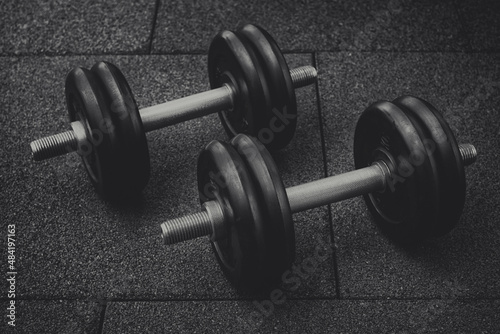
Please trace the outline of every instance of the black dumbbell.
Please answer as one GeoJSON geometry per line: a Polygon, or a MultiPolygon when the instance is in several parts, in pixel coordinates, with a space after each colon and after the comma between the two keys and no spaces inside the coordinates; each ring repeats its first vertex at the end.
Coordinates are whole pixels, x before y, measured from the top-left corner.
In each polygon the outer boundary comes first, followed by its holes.
{"type": "Polygon", "coordinates": [[[465,198],[465,181],[464,166],[475,162],[477,151],[471,144],[458,145],[452,132],[440,113],[426,101],[406,95],[391,102],[383,101],[374,103],[363,112],[357,123],[354,142],[354,157],[357,170],[285,189],[269,151],[254,138],[239,134],[229,144],[212,140],[201,153],[198,160],[198,186],[203,210],[199,213],[167,221],[161,225],[163,238],[167,245],[209,234],[218,262],[226,275],[239,289],[256,290],[278,281],[294,260],[294,233],[292,214],[297,212],[362,195],[380,228],[390,236],[401,242],[414,242],[423,238],[445,235],[456,225],[463,209],[465,198]]]}
{"type": "Polygon", "coordinates": [[[150,168],[149,155],[145,133],[191,119],[218,112],[224,127],[231,137],[239,133],[255,135],[271,149],[278,149],[287,145],[295,133],[297,109],[294,89],[316,82],[316,68],[309,66],[300,67],[290,71],[280,50],[273,38],[262,28],[252,25],[246,25],[234,32],[224,31],[218,34],[211,43],[208,56],[209,79],[212,90],[139,110],[126,79],[117,67],[107,62],[99,62],[90,69],[76,68],[67,75],[65,88],[68,109],[72,130],[30,142],[34,160],[42,160],[75,151],[81,155],[90,178],[99,193],[109,198],[119,197],[137,193],[143,189],[149,180],[150,168]]]}

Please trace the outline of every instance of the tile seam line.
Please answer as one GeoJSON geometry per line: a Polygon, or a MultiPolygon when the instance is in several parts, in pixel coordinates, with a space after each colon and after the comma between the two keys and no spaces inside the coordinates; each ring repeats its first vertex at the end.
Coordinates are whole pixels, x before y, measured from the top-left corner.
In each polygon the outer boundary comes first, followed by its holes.
{"type": "MultiPolygon", "coordinates": [[[[173,53],[72,53],[50,54],[0,54],[0,58],[54,58],[58,57],[62,58],[79,57],[85,56],[92,57],[100,56],[105,57],[109,56],[113,57],[120,56],[129,56],[133,57],[140,56],[144,57],[157,56],[206,56],[208,52],[175,52],[173,53]]],[[[284,51],[283,54],[294,54],[298,55],[302,54],[306,55],[324,53],[337,54],[342,53],[369,54],[437,54],[460,55],[500,55],[500,50],[466,51],[459,51],[455,52],[449,51],[377,51],[333,50],[319,50],[315,51],[310,51],[306,52],[298,51],[284,51]]]]}
{"type": "MultiPolygon", "coordinates": [[[[208,55],[208,51],[202,50],[200,51],[173,52],[161,53],[152,52],[150,53],[145,52],[127,53],[120,52],[110,53],[52,53],[48,54],[40,53],[26,53],[16,54],[12,53],[0,54],[0,58],[43,58],[68,57],[91,56],[146,56],[172,56],[195,55],[200,55],[204,56],[208,55]]],[[[285,54],[310,55],[314,52],[291,51],[286,52],[282,52],[285,54]]]]}
{"type": "MultiPolygon", "coordinates": [[[[107,306],[108,303],[127,302],[251,302],[255,300],[262,300],[262,295],[249,298],[233,299],[207,298],[182,298],[160,299],[124,298],[108,299],[86,298],[49,298],[33,299],[17,298],[16,301],[41,302],[61,301],[70,302],[91,302],[107,306]]],[[[352,297],[339,299],[335,297],[304,297],[300,298],[286,298],[290,301],[337,301],[341,302],[358,301],[386,301],[390,302],[395,301],[409,302],[422,301],[450,301],[465,302],[500,301],[500,297],[482,298],[446,298],[424,297],[397,297],[352,297]]]]}
{"type": "MultiPolygon", "coordinates": [[[[316,103],[317,112],[319,124],[321,146],[323,166],[323,177],[328,177],[328,169],[327,152],[326,145],[324,124],[323,119],[323,114],[321,106],[321,96],[319,84],[319,74],[318,78],[315,83],[316,103]]],[[[327,205],[328,220],[329,232],[332,244],[333,250],[333,272],[335,283],[335,294],[338,299],[342,299],[341,293],[340,282],[340,276],[339,274],[337,250],[335,247],[335,235],[333,225],[333,217],[331,205],[327,205]]],[[[314,52],[311,54],[313,65],[319,73],[317,52],[314,52]]]]}
{"type": "Polygon", "coordinates": [[[151,30],[149,38],[148,49],[148,54],[151,54],[153,49],[153,42],[155,34],[157,24],[157,20],[160,4],[160,0],[156,0],[155,3],[155,10],[154,14],[153,19],[151,30]]]}
{"type": "Polygon", "coordinates": [[[102,304],[102,309],[100,313],[99,321],[99,325],[97,330],[97,334],[98,333],[102,334],[104,330],[104,326],[106,317],[108,302],[105,301],[103,305],[102,304]]]}

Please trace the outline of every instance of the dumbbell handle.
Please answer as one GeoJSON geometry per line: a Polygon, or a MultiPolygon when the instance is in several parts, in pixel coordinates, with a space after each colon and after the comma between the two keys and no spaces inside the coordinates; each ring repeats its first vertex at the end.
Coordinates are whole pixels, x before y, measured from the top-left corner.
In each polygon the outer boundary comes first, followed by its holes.
{"type": "MultiPolygon", "coordinates": [[[[391,176],[391,172],[388,166],[382,161],[377,161],[370,166],[360,169],[303,184],[287,188],[286,191],[289,201],[291,210],[294,213],[303,211],[331,203],[342,201],[347,199],[374,192],[387,190],[387,184],[391,176]]],[[[459,149],[464,165],[469,165],[475,161],[477,154],[475,147],[470,144],[460,144],[459,149]]]]}
{"type": "MultiPolygon", "coordinates": [[[[298,212],[368,193],[385,189],[386,177],[389,172],[386,166],[381,162],[377,162],[370,166],[365,168],[334,176],[287,188],[286,191],[292,213],[298,212]]],[[[163,240],[167,244],[172,244],[206,235],[210,235],[212,239],[217,239],[216,235],[220,228],[224,227],[224,218],[223,214],[214,214],[222,212],[222,209],[217,201],[209,201],[209,206],[205,205],[202,211],[191,215],[170,220],[161,224],[163,240]]]]}
{"type": "Polygon", "coordinates": [[[373,165],[360,169],[337,175],[295,186],[287,188],[286,191],[292,213],[296,213],[324,205],[337,202],[365,194],[384,190],[386,186],[386,182],[390,172],[385,162],[377,161],[373,165]]]}
{"type": "MultiPolygon", "coordinates": [[[[364,168],[287,188],[286,191],[291,211],[295,213],[328,204],[337,202],[358,196],[379,191],[387,190],[387,184],[392,172],[383,160],[375,162],[370,166],[364,168]]],[[[222,233],[224,222],[223,210],[218,202],[212,200],[209,205],[205,205],[202,212],[170,220],[161,224],[163,240],[167,245],[211,234],[212,239],[217,239],[217,235],[222,233]]],[[[469,165],[476,161],[477,152],[474,146],[470,144],[460,144],[459,149],[464,165],[469,165]]]]}
{"type": "MultiPolygon", "coordinates": [[[[140,110],[141,117],[145,131],[147,132],[169,126],[192,119],[204,116],[224,110],[230,110],[234,108],[235,94],[234,90],[230,85],[226,84],[221,87],[204,92],[145,108],[140,110]]],[[[311,66],[304,66],[293,69],[290,71],[293,87],[296,89],[310,84],[315,81],[317,74],[316,69],[311,66]]]]}
{"type": "Polygon", "coordinates": [[[233,108],[233,100],[234,96],[233,89],[226,84],[221,87],[207,91],[149,107],[140,110],[140,114],[143,125],[146,132],[152,131],[179,123],[196,118],[201,117],[223,110],[229,110],[233,108]]]}
{"type": "MultiPolygon", "coordinates": [[[[221,87],[142,109],[139,111],[145,132],[148,132],[224,110],[230,110],[234,108],[234,102],[237,97],[233,88],[226,84],[221,87]]],[[[84,133],[75,133],[75,126],[81,130],[80,124],[72,124],[73,130],[41,138],[30,143],[33,159],[37,161],[46,159],[65,154],[77,150],[79,146],[79,141],[85,142],[86,138],[84,133]]],[[[289,71],[294,89],[309,85],[315,82],[317,76],[317,72],[315,68],[311,66],[302,66],[289,71]]]]}

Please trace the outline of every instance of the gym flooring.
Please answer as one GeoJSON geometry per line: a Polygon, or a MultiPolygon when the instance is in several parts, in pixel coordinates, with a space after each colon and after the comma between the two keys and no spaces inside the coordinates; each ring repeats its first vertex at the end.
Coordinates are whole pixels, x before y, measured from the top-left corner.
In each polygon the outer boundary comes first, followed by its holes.
{"type": "Polygon", "coordinates": [[[409,0],[369,1],[168,1],[140,0],[132,3],[115,0],[83,2],[50,0],[42,2],[1,1],[0,6],[0,95],[1,107],[0,184],[1,228],[0,257],[2,276],[9,278],[8,225],[15,225],[15,299],[8,296],[12,281],[1,279],[1,333],[190,333],[200,332],[243,333],[389,332],[400,333],[455,332],[499,333],[500,327],[500,7],[496,0],[413,1],[409,0]],[[377,100],[392,100],[407,93],[427,100],[441,111],[460,142],[475,144],[479,155],[476,163],[466,168],[467,197],[460,223],[450,234],[409,247],[399,246],[379,231],[360,197],[294,215],[297,245],[294,277],[297,287],[281,296],[238,294],[220,271],[207,237],[165,247],[162,242],[159,224],[164,220],[199,211],[195,164],[200,150],[213,139],[228,139],[216,114],[190,121],[147,134],[151,160],[151,180],[138,201],[116,204],[102,201],[89,182],[80,159],[75,153],[41,162],[32,161],[28,142],[43,136],[69,129],[64,90],[65,75],[75,66],[90,68],[99,59],[116,64],[127,78],[140,108],[208,90],[207,51],[214,34],[225,29],[234,30],[245,22],[263,26],[280,45],[291,68],[309,64],[318,68],[318,84],[297,90],[298,130],[291,145],[273,155],[287,187],[354,169],[352,147],[356,120],[364,109],[377,100]],[[323,261],[310,262],[319,246],[334,250],[323,261]],[[15,301],[15,327],[8,325],[11,301],[15,301]]]}

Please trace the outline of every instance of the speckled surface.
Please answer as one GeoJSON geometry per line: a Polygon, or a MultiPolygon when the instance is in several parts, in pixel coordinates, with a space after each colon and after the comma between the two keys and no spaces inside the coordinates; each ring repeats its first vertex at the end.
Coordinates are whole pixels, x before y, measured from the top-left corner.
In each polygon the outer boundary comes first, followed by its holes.
{"type": "MultiPolygon", "coordinates": [[[[499,222],[500,68],[496,3],[461,0],[440,2],[399,0],[342,2],[298,1],[272,3],[263,1],[211,1],[199,2],[165,1],[62,3],[51,0],[35,4],[2,2],[0,33],[0,122],[2,126],[0,152],[0,226],[6,236],[8,224],[16,224],[16,329],[17,333],[258,332],[473,332],[496,333],[500,330],[500,228],[499,222]],[[228,139],[216,114],[147,134],[151,158],[151,180],[137,202],[116,204],[103,201],[92,188],[79,158],[73,154],[38,163],[31,160],[28,143],[35,138],[69,128],[64,93],[64,77],[75,66],[91,67],[97,60],[108,60],[122,69],[141,108],[209,89],[205,55],[213,35],[223,29],[233,30],[247,21],[265,27],[285,51],[290,67],[313,63],[319,70],[319,84],[296,91],[299,109],[298,129],[292,144],[274,155],[286,187],[351,170],[353,132],[358,115],[372,102],[408,94],[423,97],[441,110],[460,142],[472,142],[481,154],[476,164],[467,168],[467,199],[459,226],[447,236],[425,242],[411,249],[398,246],[379,232],[360,197],[294,215],[297,243],[296,266],[303,265],[321,243],[333,248],[333,253],[308,275],[298,278],[299,288],[285,292],[285,301],[268,314],[270,294],[241,295],[224,279],[205,237],[169,247],[162,244],[159,225],[163,220],[194,212],[199,208],[195,175],[198,152],[213,139],[228,139]]],[[[14,330],[7,324],[8,282],[2,279],[0,301],[3,311],[0,333],[14,330]]],[[[2,237],[0,256],[3,276],[8,270],[6,237],[2,237]]]]}
{"type": "Polygon", "coordinates": [[[458,11],[464,30],[467,34],[471,49],[475,51],[499,51],[500,47],[500,5],[499,1],[489,0],[474,1],[468,0],[458,0],[457,2],[459,11],[458,11]]]}
{"type": "Polygon", "coordinates": [[[132,2],[110,1],[68,1],[52,0],[43,2],[19,1],[2,1],[0,8],[2,15],[2,23],[0,27],[0,54],[14,55],[48,54],[83,54],[124,53],[142,54],[149,52],[150,47],[151,35],[156,7],[156,0],[143,0],[132,2]]]}
{"type": "Polygon", "coordinates": [[[172,1],[161,3],[158,13],[158,23],[155,31],[153,52],[180,52],[184,51],[207,52],[212,36],[222,29],[230,29],[246,23],[258,24],[273,32],[283,49],[296,51],[325,50],[388,50],[392,51],[413,50],[459,50],[467,46],[466,36],[461,33],[461,24],[455,7],[452,1],[412,1],[402,0],[374,1],[288,1],[270,2],[261,0],[248,1],[214,1],[194,2],[172,1]],[[184,17],[176,21],[175,17],[184,17]]]}
{"type": "Polygon", "coordinates": [[[104,324],[103,333],[122,333],[132,326],[148,332],[160,333],[164,332],[191,333],[203,332],[208,328],[217,333],[267,333],[271,332],[290,333],[356,333],[379,332],[405,333],[454,332],[466,333],[476,331],[479,327],[484,332],[494,333],[498,328],[500,305],[498,301],[489,302],[481,301],[465,302],[454,300],[419,300],[415,301],[393,300],[369,300],[365,301],[339,300],[298,301],[284,299],[282,304],[271,306],[260,300],[249,302],[225,301],[203,302],[136,302],[131,305],[120,303],[110,303],[106,315],[114,320],[104,324]],[[142,316],[148,314],[147,318],[142,316]]]}
{"type": "Polygon", "coordinates": [[[100,303],[92,301],[66,300],[18,300],[16,303],[16,318],[14,327],[10,326],[4,320],[0,325],[0,330],[3,333],[65,333],[97,333],[102,329],[101,321],[104,309],[104,305],[100,303]]]}

